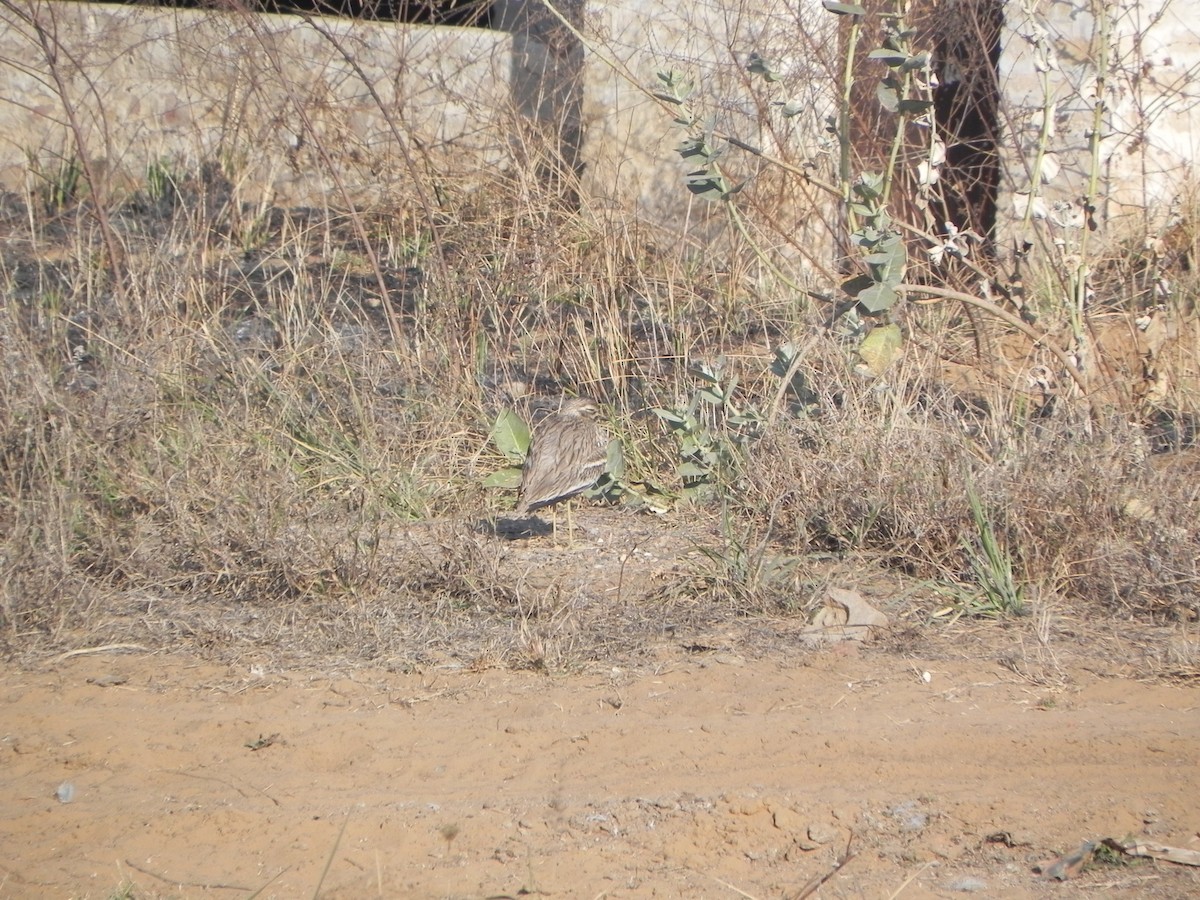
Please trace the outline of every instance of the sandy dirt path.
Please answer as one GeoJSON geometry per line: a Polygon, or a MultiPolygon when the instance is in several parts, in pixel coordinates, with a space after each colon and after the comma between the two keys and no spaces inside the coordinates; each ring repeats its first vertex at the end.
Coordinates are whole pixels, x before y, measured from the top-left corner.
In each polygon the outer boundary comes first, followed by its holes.
{"type": "Polygon", "coordinates": [[[852,836],[857,855],[820,889],[820,897],[952,897],[969,888],[986,897],[1200,897],[1200,872],[1163,863],[1097,867],[1068,885],[1049,884],[1032,873],[1034,863],[1096,837],[1137,835],[1197,850],[1200,827],[1200,695],[1195,688],[1096,675],[1082,667],[1065,672],[1058,688],[1036,686],[992,662],[910,660],[884,651],[822,652],[794,662],[683,654],[653,671],[604,670],[563,676],[494,671],[354,672],[333,677],[308,671],[266,674],[160,656],[86,656],[0,676],[0,844],[0,898],[110,898],[124,885],[139,897],[273,897],[388,898],[580,897],[776,898],[793,896],[812,878],[828,871],[852,836]],[[69,804],[55,797],[64,782],[74,791],[69,804]]]}

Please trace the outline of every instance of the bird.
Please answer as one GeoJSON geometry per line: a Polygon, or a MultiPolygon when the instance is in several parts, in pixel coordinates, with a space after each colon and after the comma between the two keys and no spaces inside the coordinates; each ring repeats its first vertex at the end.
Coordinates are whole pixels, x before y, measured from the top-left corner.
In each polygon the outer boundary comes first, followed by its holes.
{"type": "Polygon", "coordinates": [[[609,437],[596,421],[599,409],[595,401],[585,398],[573,398],[562,401],[559,411],[547,417],[535,427],[531,444],[524,465],[515,513],[524,517],[535,510],[565,501],[593,486],[607,467],[607,449],[609,437]]]}

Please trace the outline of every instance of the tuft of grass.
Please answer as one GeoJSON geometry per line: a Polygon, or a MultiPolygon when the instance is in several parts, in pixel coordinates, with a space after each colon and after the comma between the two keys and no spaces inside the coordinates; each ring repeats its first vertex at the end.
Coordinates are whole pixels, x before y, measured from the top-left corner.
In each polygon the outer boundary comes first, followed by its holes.
{"type": "Polygon", "coordinates": [[[996,617],[1020,615],[1025,611],[1024,591],[1014,576],[1014,559],[998,538],[992,522],[974,487],[968,481],[967,496],[977,540],[963,544],[979,590],[963,602],[963,611],[970,616],[996,617]]]}
{"type": "Polygon", "coordinates": [[[39,152],[27,151],[29,178],[33,185],[33,193],[39,200],[41,213],[52,217],[61,215],[77,202],[83,182],[83,165],[77,156],[59,156],[48,166],[43,163],[39,152]]]}
{"type": "Polygon", "coordinates": [[[705,562],[695,572],[693,588],[707,602],[727,603],[739,613],[799,613],[807,611],[800,599],[799,571],[803,559],[782,551],[772,543],[770,527],[761,535],[755,535],[752,526],[739,527],[727,504],[723,507],[721,519],[721,539],[718,546],[697,546],[705,562]]]}

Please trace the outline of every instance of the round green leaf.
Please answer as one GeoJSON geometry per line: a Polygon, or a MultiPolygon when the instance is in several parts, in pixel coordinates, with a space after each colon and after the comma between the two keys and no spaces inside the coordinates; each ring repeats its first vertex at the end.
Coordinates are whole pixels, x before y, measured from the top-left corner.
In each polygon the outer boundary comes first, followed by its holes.
{"type": "Polygon", "coordinates": [[[895,358],[902,345],[902,332],[897,324],[890,324],[874,328],[863,340],[858,351],[867,369],[875,376],[881,376],[895,358]]]}
{"type": "Polygon", "coordinates": [[[492,473],[484,479],[482,483],[485,488],[510,489],[516,489],[520,486],[522,475],[522,469],[518,467],[508,467],[492,473]]]}
{"type": "Polygon", "coordinates": [[[530,444],[530,430],[524,421],[511,410],[501,410],[491,430],[490,438],[499,451],[510,461],[520,463],[526,458],[530,444]]]}
{"type": "Polygon", "coordinates": [[[897,301],[897,294],[892,287],[886,284],[875,284],[857,294],[858,303],[869,313],[877,314],[890,308],[897,301]]]}

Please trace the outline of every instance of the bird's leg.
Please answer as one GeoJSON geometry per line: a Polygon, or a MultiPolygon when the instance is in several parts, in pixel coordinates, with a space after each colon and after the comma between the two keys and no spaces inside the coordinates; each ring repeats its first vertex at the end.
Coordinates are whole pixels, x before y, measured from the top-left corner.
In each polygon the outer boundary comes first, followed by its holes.
{"type": "Polygon", "coordinates": [[[552,537],[555,547],[559,546],[558,525],[558,509],[559,505],[563,505],[566,509],[567,531],[567,542],[566,546],[570,546],[572,539],[572,521],[571,500],[566,500],[561,504],[556,504],[551,508],[552,520],[552,537]]]}
{"type": "Polygon", "coordinates": [[[565,501],[567,525],[567,547],[571,547],[575,545],[574,530],[574,516],[575,502],[569,499],[565,501]]]}

